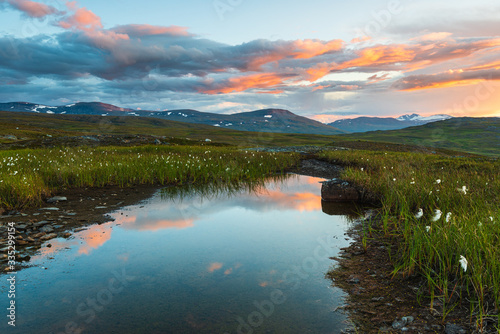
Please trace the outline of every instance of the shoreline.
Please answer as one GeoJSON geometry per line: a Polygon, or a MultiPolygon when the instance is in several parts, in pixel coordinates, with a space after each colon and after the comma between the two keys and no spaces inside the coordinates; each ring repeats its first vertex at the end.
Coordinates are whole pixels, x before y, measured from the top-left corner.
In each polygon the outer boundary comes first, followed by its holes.
{"type": "MultiPolygon", "coordinates": [[[[416,291],[423,281],[419,276],[407,277],[390,275],[393,268],[388,250],[398,246],[397,241],[383,235],[377,228],[376,219],[372,216],[360,221],[348,232],[353,241],[349,247],[342,249],[343,254],[331,259],[336,262],[336,267],[325,276],[332,280],[333,285],[347,292],[346,302],[342,309],[356,326],[359,333],[377,333],[381,332],[394,333],[404,332],[413,333],[474,333],[468,322],[469,315],[468,309],[455,311],[450,314],[445,323],[441,321],[437,310],[432,311],[424,302],[421,306],[417,302],[416,291]],[[372,220],[372,233],[365,248],[363,244],[363,223],[372,220]],[[414,320],[396,329],[392,324],[404,317],[414,320]],[[450,331],[457,327],[457,331],[450,331]],[[451,324],[459,326],[454,328],[451,324]]],[[[150,197],[163,186],[155,185],[143,185],[129,188],[110,187],[100,188],[68,189],[54,195],[63,196],[68,200],[46,205],[59,210],[51,210],[40,208],[25,210],[14,215],[1,216],[0,223],[13,222],[21,226],[18,242],[24,243],[23,252],[17,251],[19,269],[26,267],[26,263],[45,241],[59,237],[70,238],[73,232],[87,226],[110,221],[109,212],[141,201],[150,197]],[[27,240],[35,232],[41,236],[27,240]],[[51,237],[43,241],[43,237],[51,237]]],[[[331,164],[309,156],[301,161],[301,166],[288,172],[329,179],[340,176],[342,166],[331,164]]],[[[5,259],[0,259],[1,273],[6,273],[5,259]]]]}

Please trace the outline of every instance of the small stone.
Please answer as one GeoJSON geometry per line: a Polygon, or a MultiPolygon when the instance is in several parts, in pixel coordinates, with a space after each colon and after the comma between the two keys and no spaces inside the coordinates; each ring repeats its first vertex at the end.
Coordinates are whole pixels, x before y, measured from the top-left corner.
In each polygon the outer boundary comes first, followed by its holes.
{"type": "Polygon", "coordinates": [[[70,233],[65,233],[62,235],[64,238],[68,238],[71,237],[72,234],[70,233]]]}
{"type": "Polygon", "coordinates": [[[402,329],[406,324],[407,323],[406,320],[400,319],[402,320],[397,319],[392,323],[392,327],[395,329],[402,329]]]}
{"type": "Polygon", "coordinates": [[[71,216],[76,216],[76,213],[66,213],[66,215],[71,216]]]}
{"type": "Polygon", "coordinates": [[[49,207],[47,208],[41,208],[38,210],[43,211],[57,211],[60,209],[56,207],[49,207]]]}
{"type": "Polygon", "coordinates": [[[448,323],[447,322],[445,329],[445,334],[466,334],[466,330],[459,325],[448,323]]]}
{"type": "Polygon", "coordinates": [[[33,216],[37,216],[41,214],[39,213],[33,213],[33,216]]]}
{"type": "Polygon", "coordinates": [[[412,316],[405,316],[407,317],[403,317],[402,320],[406,321],[407,325],[408,324],[414,321],[414,317],[412,316]]]}
{"type": "Polygon", "coordinates": [[[57,234],[53,233],[49,233],[51,234],[47,234],[41,237],[40,240],[44,240],[43,241],[55,238],[57,237],[57,234]]]}
{"type": "Polygon", "coordinates": [[[18,224],[20,225],[16,225],[16,229],[21,230],[25,230],[27,227],[27,225],[23,224],[18,224]]]}
{"type": "Polygon", "coordinates": [[[27,240],[25,241],[31,242],[35,242],[35,240],[33,238],[29,237],[25,239],[27,240]]]}
{"type": "Polygon", "coordinates": [[[357,278],[353,278],[347,281],[347,282],[351,284],[359,284],[360,282],[361,281],[357,278]]]}
{"type": "Polygon", "coordinates": [[[47,221],[43,220],[45,221],[42,221],[32,224],[36,227],[43,226],[48,224],[51,222],[47,221]]]}
{"type": "Polygon", "coordinates": [[[50,233],[54,231],[54,228],[50,226],[45,226],[40,229],[41,232],[50,233]]]}
{"type": "Polygon", "coordinates": [[[9,257],[5,254],[0,254],[0,260],[6,259],[9,257]]]}
{"type": "Polygon", "coordinates": [[[105,206],[99,206],[95,207],[95,209],[107,209],[107,207],[105,206]]]}
{"type": "Polygon", "coordinates": [[[56,196],[54,197],[53,197],[47,200],[47,203],[55,203],[63,201],[67,201],[67,197],[60,196],[56,196]]]}

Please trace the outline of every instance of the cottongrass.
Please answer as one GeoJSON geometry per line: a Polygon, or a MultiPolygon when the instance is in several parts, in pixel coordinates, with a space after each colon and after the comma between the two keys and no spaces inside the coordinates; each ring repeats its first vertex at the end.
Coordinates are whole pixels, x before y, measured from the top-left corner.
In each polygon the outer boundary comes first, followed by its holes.
{"type": "Polygon", "coordinates": [[[299,158],[297,154],[269,153],[260,153],[228,148],[192,146],[144,146],[127,148],[121,147],[89,148],[85,147],[71,148],[0,151],[0,207],[9,209],[26,207],[40,204],[43,198],[60,189],[76,187],[101,187],[112,185],[123,187],[141,184],[179,185],[189,183],[193,184],[224,183],[256,180],[270,174],[281,173],[298,162],[299,158]]]}
{"type": "Polygon", "coordinates": [[[408,275],[418,273],[427,280],[428,290],[424,295],[430,298],[432,304],[437,297],[441,300],[443,320],[452,309],[460,304],[469,306],[471,317],[476,323],[479,331],[485,327],[485,321],[496,319],[497,328],[500,318],[500,208],[500,161],[486,158],[447,157],[415,153],[403,153],[358,151],[340,152],[324,152],[322,158],[347,166],[342,177],[378,194],[381,201],[379,212],[382,222],[382,227],[387,235],[394,235],[400,246],[391,256],[394,260],[394,271],[408,275]],[[442,212],[448,212],[443,220],[442,212]],[[364,167],[364,174],[358,171],[364,167]]]}

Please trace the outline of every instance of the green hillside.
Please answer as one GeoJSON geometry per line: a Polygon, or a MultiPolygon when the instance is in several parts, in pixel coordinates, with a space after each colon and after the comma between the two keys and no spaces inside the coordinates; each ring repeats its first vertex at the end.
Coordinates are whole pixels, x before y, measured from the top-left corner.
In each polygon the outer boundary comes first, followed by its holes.
{"type": "Polygon", "coordinates": [[[377,131],[344,135],[342,137],[348,139],[355,139],[421,146],[449,149],[454,150],[490,156],[500,156],[500,118],[474,118],[464,117],[429,123],[424,125],[397,130],[383,131],[377,131]]]}

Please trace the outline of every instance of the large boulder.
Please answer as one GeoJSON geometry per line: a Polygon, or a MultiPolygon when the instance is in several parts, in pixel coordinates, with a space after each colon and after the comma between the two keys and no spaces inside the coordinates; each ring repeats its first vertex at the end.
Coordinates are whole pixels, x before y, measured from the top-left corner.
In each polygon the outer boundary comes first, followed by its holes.
{"type": "Polygon", "coordinates": [[[348,182],[340,179],[331,179],[333,180],[323,182],[321,190],[321,196],[323,201],[330,202],[355,202],[359,201],[363,198],[360,193],[356,187],[348,182]]]}

